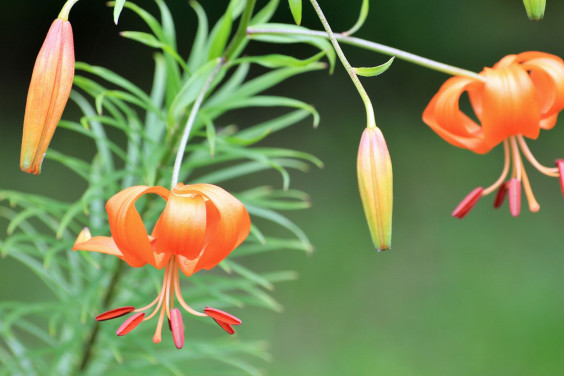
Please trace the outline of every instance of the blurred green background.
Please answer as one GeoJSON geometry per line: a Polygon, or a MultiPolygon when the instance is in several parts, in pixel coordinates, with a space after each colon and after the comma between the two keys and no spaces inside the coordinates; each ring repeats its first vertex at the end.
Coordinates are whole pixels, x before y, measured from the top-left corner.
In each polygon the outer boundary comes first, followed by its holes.
{"type": "MultiPolygon", "coordinates": [[[[479,203],[469,216],[461,221],[450,217],[450,212],[472,188],[494,182],[502,168],[502,151],[498,149],[483,157],[447,144],[421,122],[421,112],[447,76],[397,60],[383,76],[363,79],[375,105],[377,122],[386,136],[394,167],[395,200],[393,250],[379,254],[372,248],[356,185],[356,152],[365,120],[363,106],[344,70],[339,65],[332,76],[323,71],[297,77],[280,86],[275,92],[314,104],[322,116],[321,127],[313,131],[310,121],[274,136],[267,142],[310,152],[324,160],[326,168],[292,176],[292,186],[311,193],[312,209],[289,214],[310,237],[317,250],[311,257],[289,251],[257,257],[250,266],[258,270],[298,270],[300,280],[279,285],[273,295],[286,307],[282,314],[256,309],[238,311],[245,322],[238,334],[243,339],[268,339],[274,360],[263,365],[269,375],[562,375],[564,363],[564,248],[564,203],[558,182],[527,169],[542,210],[536,214],[527,213],[525,202],[519,219],[510,217],[507,206],[494,212],[490,196],[479,203]]],[[[543,22],[528,22],[521,0],[399,0],[372,1],[368,22],[356,35],[477,72],[509,54],[538,49],[564,57],[564,2],[549,1],[543,22]]],[[[19,147],[26,94],[34,60],[52,19],[57,15],[63,1],[21,0],[3,3],[0,70],[0,137],[1,189],[16,189],[69,200],[79,197],[86,184],[52,160],[47,160],[41,177],[27,176],[19,171],[19,147]]],[[[108,67],[148,88],[152,72],[151,52],[119,37],[118,32],[141,27],[135,16],[125,11],[117,28],[103,1],[81,0],[71,12],[77,60],[108,67]]],[[[29,301],[43,298],[40,282],[29,271],[7,258],[0,260],[0,299],[29,301]]],[[[320,3],[335,31],[348,29],[355,21],[361,1],[324,0],[320,3]]],[[[561,123],[529,145],[545,165],[564,155],[564,127],[561,123]]],[[[188,51],[196,20],[185,0],[167,0],[177,20],[178,36],[188,51]]],[[[91,144],[78,144],[72,133],[62,130],[56,134],[52,146],[58,150],[87,155],[93,151],[91,144]]],[[[388,57],[345,46],[350,61],[359,67],[382,64],[388,57]]],[[[247,111],[225,120],[225,124],[254,124],[263,118],[247,111]]],[[[216,19],[224,9],[224,1],[201,0],[211,18],[216,19]]],[[[308,2],[304,1],[304,26],[321,28],[308,2]]],[[[276,17],[277,21],[292,22],[288,8],[283,0],[276,17]]],[[[278,176],[257,176],[257,184],[282,185],[278,176]]],[[[291,51],[300,58],[311,54],[309,48],[294,46],[291,51]]],[[[251,43],[249,53],[265,51],[263,44],[251,43]]],[[[151,0],[140,0],[136,3],[154,10],[151,0]]],[[[69,109],[63,117],[72,117],[74,109],[69,109]]]]}

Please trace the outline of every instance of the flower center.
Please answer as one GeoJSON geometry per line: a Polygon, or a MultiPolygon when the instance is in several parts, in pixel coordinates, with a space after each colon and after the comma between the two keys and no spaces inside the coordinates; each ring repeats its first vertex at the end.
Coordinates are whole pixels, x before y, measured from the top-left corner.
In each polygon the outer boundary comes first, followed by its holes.
{"type": "Polygon", "coordinates": [[[203,317],[208,316],[214,319],[218,324],[221,327],[230,334],[235,333],[231,325],[241,325],[241,320],[227,313],[217,309],[206,307],[204,312],[200,312],[189,306],[183,298],[181,293],[179,279],[179,268],[176,256],[172,255],[165,268],[162,287],[160,292],[154,300],[146,306],[137,309],[131,306],[122,307],[111,310],[101,314],[95,318],[99,321],[103,321],[120,317],[133,312],[134,314],[127,319],[117,330],[118,336],[123,336],[131,331],[142,322],[147,321],[159,314],[157,325],[153,338],[153,343],[160,343],[162,338],[162,329],[165,316],[167,317],[169,327],[172,333],[175,346],[180,350],[183,346],[184,340],[182,316],[179,309],[174,307],[174,296],[183,309],[193,315],[203,317]],[[145,317],[146,311],[154,307],[150,314],[145,317]]]}

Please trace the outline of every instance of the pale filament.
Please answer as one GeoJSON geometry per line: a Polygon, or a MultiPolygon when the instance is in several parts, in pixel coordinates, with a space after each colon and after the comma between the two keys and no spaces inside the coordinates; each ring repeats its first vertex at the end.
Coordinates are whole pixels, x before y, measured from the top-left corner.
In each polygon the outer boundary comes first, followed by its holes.
{"type": "Polygon", "coordinates": [[[521,161],[520,160],[522,171],[523,181],[523,185],[525,193],[529,206],[530,211],[533,212],[537,212],[540,210],[540,206],[537,201],[534,195],[525,169],[521,161]]]}
{"type": "MultiPolygon", "coordinates": [[[[138,309],[134,310],[134,312],[140,312],[152,307],[153,306],[159,301],[159,307],[163,299],[162,298],[163,290],[161,287],[161,292],[157,296],[153,302],[146,306],[138,309]]],[[[164,286],[166,282],[167,278],[168,269],[166,268],[165,267],[165,272],[164,274],[163,281],[162,285],[164,286]]]]}
{"type": "Polygon", "coordinates": [[[181,294],[179,282],[179,274],[177,265],[175,265],[176,267],[176,272],[173,277],[174,281],[174,292],[178,301],[183,308],[188,312],[194,315],[203,317],[207,316],[207,314],[197,311],[190,307],[184,300],[181,294]]]}
{"type": "Polygon", "coordinates": [[[153,342],[158,343],[161,341],[162,328],[165,310],[166,309],[162,308],[160,313],[158,321],[157,326],[155,333],[153,337],[153,342]]]}
{"type": "Polygon", "coordinates": [[[147,321],[154,317],[159,310],[163,302],[166,290],[165,291],[165,287],[169,278],[171,271],[171,269],[168,264],[165,269],[165,271],[163,281],[163,286],[159,295],[158,298],[159,299],[158,304],[154,311],[147,317],[142,321],[147,321]]]}
{"type": "Polygon", "coordinates": [[[520,155],[517,143],[515,139],[515,137],[510,137],[511,146],[513,154],[513,160],[514,158],[513,165],[514,169],[513,170],[513,177],[520,181],[521,181],[522,164],[520,155]]]}
{"type": "Polygon", "coordinates": [[[538,162],[528,147],[522,135],[518,135],[517,139],[523,153],[529,162],[540,172],[546,175],[553,177],[559,177],[558,168],[552,168],[544,166],[538,162]]]}
{"type": "Polygon", "coordinates": [[[504,183],[509,170],[510,164],[510,150],[509,145],[507,140],[504,140],[503,144],[504,148],[504,164],[502,172],[500,176],[497,181],[487,188],[482,192],[482,196],[488,195],[494,191],[499,188],[500,185],[504,183]]]}

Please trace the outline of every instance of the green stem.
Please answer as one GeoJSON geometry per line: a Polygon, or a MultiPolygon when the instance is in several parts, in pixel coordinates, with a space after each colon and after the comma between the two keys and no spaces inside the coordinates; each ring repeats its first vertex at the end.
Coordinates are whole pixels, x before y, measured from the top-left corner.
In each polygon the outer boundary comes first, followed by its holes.
{"type": "MultiPolygon", "coordinates": [[[[336,40],[343,43],[384,54],[390,56],[394,56],[399,59],[427,68],[455,76],[464,76],[480,80],[485,80],[481,76],[474,72],[439,62],[423,57],[398,49],[374,42],[359,38],[348,36],[341,33],[334,34],[336,40]]],[[[327,33],[321,31],[286,29],[281,28],[275,29],[263,29],[250,27],[246,30],[248,35],[259,34],[279,34],[302,35],[314,36],[328,38],[327,33]]]]}
{"type": "Polygon", "coordinates": [[[347,71],[353,83],[357,89],[365,105],[367,117],[367,127],[372,128],[376,127],[373,107],[370,99],[359,79],[355,72],[353,67],[351,66],[339,45],[335,36],[320,7],[316,0],[310,0],[316,12],[326,31],[326,34],[329,38],[341,62],[347,71]]]}
{"type": "MultiPolygon", "coordinates": [[[[90,360],[93,346],[96,341],[99,331],[99,324],[100,324],[97,320],[93,325],[90,335],[84,345],[82,358],[80,362],[79,367],[77,374],[82,374],[88,365],[90,360]]],[[[115,268],[109,285],[103,300],[102,306],[105,310],[108,307],[115,294],[116,287],[123,273],[124,267],[124,262],[121,260],[117,260],[117,264],[115,268]]]]}
{"type": "Polygon", "coordinates": [[[183,157],[186,147],[191,130],[196,118],[196,116],[205,97],[213,81],[219,72],[225,62],[225,58],[217,58],[218,63],[204,84],[192,107],[180,142],[175,161],[171,181],[171,188],[177,185],[183,157]]]}
{"type": "Polygon", "coordinates": [[[246,40],[246,31],[250,21],[255,6],[256,0],[247,0],[246,3],[245,8],[241,16],[240,22],[237,30],[233,38],[230,43],[227,47],[223,56],[225,60],[230,60],[235,52],[237,51],[241,43],[246,40]]]}
{"type": "Polygon", "coordinates": [[[71,9],[72,7],[78,0],[68,0],[64,5],[60,12],[58,16],[58,18],[64,20],[64,21],[68,21],[68,17],[71,9]]]}

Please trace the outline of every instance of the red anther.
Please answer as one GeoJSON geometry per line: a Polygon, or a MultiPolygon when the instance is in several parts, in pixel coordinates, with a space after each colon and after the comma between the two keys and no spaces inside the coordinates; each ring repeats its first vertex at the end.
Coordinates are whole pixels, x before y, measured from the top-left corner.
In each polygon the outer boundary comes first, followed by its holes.
{"type": "Polygon", "coordinates": [[[479,200],[482,197],[483,187],[477,187],[468,194],[460,203],[455,209],[452,213],[452,216],[456,218],[461,219],[466,216],[479,200]]]}
{"type": "Polygon", "coordinates": [[[204,311],[207,315],[211,317],[217,321],[221,321],[228,324],[233,325],[239,325],[243,322],[242,321],[236,317],[228,313],[221,310],[209,307],[205,307],[204,311]]]}
{"type": "Polygon", "coordinates": [[[554,161],[558,169],[561,189],[564,196],[564,159],[558,159],[554,161]]]}
{"type": "Polygon", "coordinates": [[[519,216],[520,212],[521,200],[521,181],[516,178],[512,178],[509,182],[509,186],[508,190],[509,194],[509,201],[510,211],[511,215],[515,217],[519,216]]]}
{"type": "Polygon", "coordinates": [[[495,209],[501,207],[504,202],[508,192],[509,186],[509,182],[503,182],[498,189],[493,205],[495,209]]]}
{"type": "Polygon", "coordinates": [[[124,306],[126,307],[122,307],[116,308],[98,315],[96,318],[97,321],[103,321],[112,319],[120,317],[125,315],[135,310],[135,307],[131,306],[124,306]]]}
{"type": "Polygon", "coordinates": [[[212,317],[217,324],[222,328],[229,334],[233,335],[235,332],[231,325],[222,321],[216,320],[216,319],[212,317]]]}
{"type": "Polygon", "coordinates": [[[137,313],[131,316],[118,328],[116,332],[118,336],[122,336],[127,334],[130,332],[143,321],[145,314],[144,312],[140,312],[142,313],[137,313]]]}
{"type": "Polygon", "coordinates": [[[170,322],[174,343],[177,349],[182,349],[184,342],[184,330],[182,318],[181,314],[178,308],[174,308],[170,313],[170,318],[171,316],[170,322]]]}

